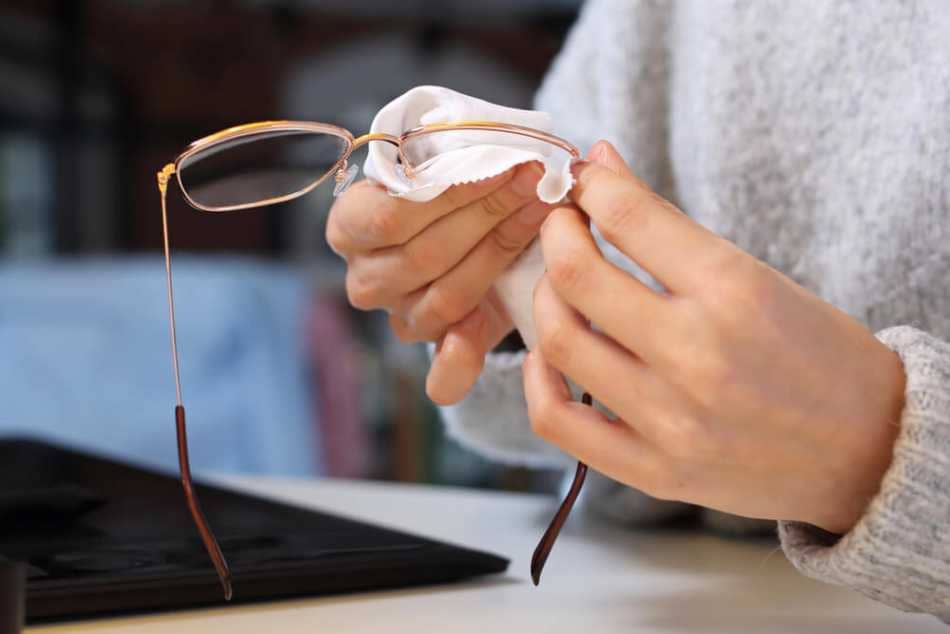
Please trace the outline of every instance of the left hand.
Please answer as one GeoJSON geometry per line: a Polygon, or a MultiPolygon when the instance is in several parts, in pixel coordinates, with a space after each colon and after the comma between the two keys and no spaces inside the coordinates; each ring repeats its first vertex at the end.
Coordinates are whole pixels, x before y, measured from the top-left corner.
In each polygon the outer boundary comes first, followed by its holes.
{"type": "Polygon", "coordinates": [[[535,315],[540,344],[525,361],[525,388],[532,425],[538,434],[604,473],[656,497],[689,502],[745,516],[803,521],[836,533],[846,533],[862,515],[890,462],[903,404],[904,374],[900,359],[861,324],[735,246],[700,226],[638,181],[608,144],[602,142],[592,152],[595,162],[577,166],[573,200],[608,240],[656,278],[668,292],[655,292],[602,256],[579,209],[567,206],[554,210],[540,232],[548,272],[535,293],[535,315]],[[572,401],[561,374],[583,387],[620,418],[612,422],[595,410],[572,401]]]}

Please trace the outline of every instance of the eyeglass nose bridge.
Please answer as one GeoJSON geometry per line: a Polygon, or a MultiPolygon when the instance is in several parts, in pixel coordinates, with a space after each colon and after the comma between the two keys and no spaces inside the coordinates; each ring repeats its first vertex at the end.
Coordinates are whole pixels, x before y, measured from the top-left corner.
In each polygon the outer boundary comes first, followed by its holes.
{"type": "Polygon", "coordinates": [[[381,133],[367,133],[354,139],[351,151],[356,149],[372,141],[381,141],[389,143],[397,147],[397,148],[402,144],[398,137],[389,134],[381,133]]]}
{"type": "Polygon", "coordinates": [[[333,193],[334,197],[341,195],[355,179],[358,170],[356,165],[348,166],[348,160],[351,153],[360,147],[374,141],[382,141],[393,145],[397,148],[407,176],[412,177],[411,168],[407,165],[402,153],[402,138],[383,133],[367,133],[354,139],[345,157],[338,167],[334,176],[335,184],[333,193]]]}

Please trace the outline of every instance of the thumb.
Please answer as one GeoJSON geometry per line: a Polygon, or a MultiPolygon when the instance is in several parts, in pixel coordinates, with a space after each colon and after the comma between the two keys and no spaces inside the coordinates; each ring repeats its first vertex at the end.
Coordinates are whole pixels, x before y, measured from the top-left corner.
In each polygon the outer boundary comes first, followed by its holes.
{"type": "Polygon", "coordinates": [[[588,159],[592,162],[599,164],[609,169],[619,176],[627,178],[636,178],[635,174],[628,166],[622,157],[611,143],[605,140],[600,140],[592,146],[588,154],[588,159]]]}

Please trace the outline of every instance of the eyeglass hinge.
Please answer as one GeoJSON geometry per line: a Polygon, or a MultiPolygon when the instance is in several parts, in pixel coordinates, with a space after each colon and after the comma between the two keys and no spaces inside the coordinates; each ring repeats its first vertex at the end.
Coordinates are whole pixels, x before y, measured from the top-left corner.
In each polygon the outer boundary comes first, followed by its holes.
{"type": "Polygon", "coordinates": [[[163,167],[163,169],[157,173],[158,188],[162,194],[165,194],[167,189],[167,184],[170,178],[175,172],[175,165],[170,163],[163,167]]]}

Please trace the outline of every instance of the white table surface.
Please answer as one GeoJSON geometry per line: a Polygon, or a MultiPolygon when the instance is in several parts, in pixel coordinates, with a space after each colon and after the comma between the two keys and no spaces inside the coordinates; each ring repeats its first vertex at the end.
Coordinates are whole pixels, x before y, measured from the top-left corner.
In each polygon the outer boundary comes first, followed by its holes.
{"type": "Polygon", "coordinates": [[[540,587],[531,585],[528,569],[530,555],[556,503],[547,497],[416,486],[328,480],[229,480],[245,489],[306,506],[321,508],[508,556],[513,561],[506,574],[469,582],[416,589],[194,610],[169,614],[117,618],[28,628],[29,633],[164,634],[221,633],[326,633],[533,632],[582,634],[711,632],[872,634],[877,633],[947,633],[946,627],[932,617],[904,614],[877,604],[846,589],[821,584],[799,576],[774,546],[758,543],[742,543],[694,533],[634,533],[580,521],[569,523],[552,553],[540,587]]]}

